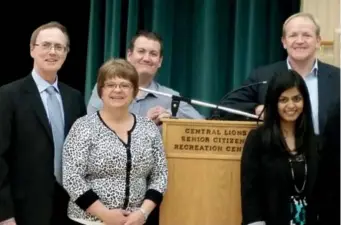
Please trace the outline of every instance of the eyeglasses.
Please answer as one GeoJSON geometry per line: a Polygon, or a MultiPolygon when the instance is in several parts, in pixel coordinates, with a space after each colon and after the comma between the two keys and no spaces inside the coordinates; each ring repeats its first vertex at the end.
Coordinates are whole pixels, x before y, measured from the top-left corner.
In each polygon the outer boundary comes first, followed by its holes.
{"type": "Polygon", "coordinates": [[[106,83],[105,82],[104,87],[110,90],[114,90],[115,89],[118,87],[120,88],[118,89],[124,90],[128,90],[132,88],[132,84],[130,83],[118,83],[120,84],[112,83],[106,83]]]}
{"type": "Polygon", "coordinates": [[[65,53],[67,49],[66,47],[60,44],[54,44],[50,42],[43,42],[40,44],[35,44],[35,46],[39,46],[45,51],[50,51],[53,47],[56,52],[62,54],[60,53],[65,53]]]}

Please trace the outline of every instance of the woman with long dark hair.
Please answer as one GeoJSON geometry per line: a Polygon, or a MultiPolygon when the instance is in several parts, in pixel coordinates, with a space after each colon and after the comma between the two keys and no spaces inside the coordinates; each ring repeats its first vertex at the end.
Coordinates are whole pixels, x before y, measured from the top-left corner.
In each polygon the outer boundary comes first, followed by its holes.
{"type": "Polygon", "coordinates": [[[273,76],[269,83],[268,90],[266,95],[264,111],[264,122],[257,128],[249,133],[244,146],[241,163],[241,187],[243,224],[290,225],[308,225],[315,224],[317,220],[317,214],[314,194],[318,160],[317,149],[314,132],[309,94],[304,80],[297,72],[290,70],[273,76]]]}

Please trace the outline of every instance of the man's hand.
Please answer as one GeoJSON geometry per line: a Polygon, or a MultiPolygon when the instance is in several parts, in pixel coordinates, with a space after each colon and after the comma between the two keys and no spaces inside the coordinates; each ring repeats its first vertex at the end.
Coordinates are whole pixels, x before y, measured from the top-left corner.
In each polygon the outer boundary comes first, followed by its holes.
{"type": "Polygon", "coordinates": [[[157,125],[161,125],[162,123],[161,119],[166,118],[170,118],[171,116],[171,114],[170,113],[166,111],[167,112],[162,113],[156,118],[155,122],[157,125]]]}
{"type": "Polygon", "coordinates": [[[161,119],[164,118],[169,118],[171,115],[166,109],[160,106],[156,106],[148,110],[147,115],[148,118],[154,121],[156,125],[160,125],[161,123],[161,119]]]}
{"type": "Polygon", "coordinates": [[[14,218],[10,218],[10,219],[3,221],[0,222],[0,225],[16,225],[15,219],[14,218]]]}
{"type": "Polygon", "coordinates": [[[163,111],[164,111],[166,110],[162,107],[160,106],[156,106],[154,107],[149,109],[147,113],[147,117],[152,120],[154,121],[163,111]]]}
{"type": "Polygon", "coordinates": [[[257,116],[261,115],[260,118],[261,119],[263,120],[264,118],[264,114],[263,109],[264,111],[264,105],[258,105],[255,109],[255,113],[257,116]]]}

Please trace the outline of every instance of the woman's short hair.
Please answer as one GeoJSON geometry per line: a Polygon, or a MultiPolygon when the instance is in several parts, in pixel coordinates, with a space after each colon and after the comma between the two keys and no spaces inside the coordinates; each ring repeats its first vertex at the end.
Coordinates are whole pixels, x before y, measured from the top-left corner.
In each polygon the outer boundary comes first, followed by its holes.
{"type": "Polygon", "coordinates": [[[102,94],[102,90],[106,81],[113,78],[121,78],[130,81],[132,84],[133,90],[134,92],[133,97],[136,97],[137,94],[139,89],[138,82],[139,84],[139,79],[138,74],[134,66],[130,64],[127,60],[123,59],[116,59],[112,58],[103,63],[98,72],[97,81],[97,93],[100,98],[102,94]]]}

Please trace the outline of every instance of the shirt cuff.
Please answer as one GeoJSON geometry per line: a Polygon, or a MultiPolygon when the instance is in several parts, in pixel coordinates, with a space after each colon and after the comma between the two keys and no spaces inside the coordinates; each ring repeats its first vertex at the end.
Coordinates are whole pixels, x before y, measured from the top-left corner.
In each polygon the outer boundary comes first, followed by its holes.
{"type": "Polygon", "coordinates": [[[145,198],[146,199],[153,201],[157,206],[160,205],[163,199],[163,194],[158,191],[157,191],[153,189],[149,189],[146,193],[145,198]]]}
{"type": "Polygon", "coordinates": [[[90,189],[82,195],[76,199],[75,203],[82,209],[85,211],[96,201],[100,198],[99,197],[92,189],[90,189]]]}

